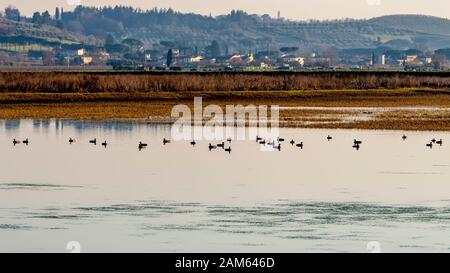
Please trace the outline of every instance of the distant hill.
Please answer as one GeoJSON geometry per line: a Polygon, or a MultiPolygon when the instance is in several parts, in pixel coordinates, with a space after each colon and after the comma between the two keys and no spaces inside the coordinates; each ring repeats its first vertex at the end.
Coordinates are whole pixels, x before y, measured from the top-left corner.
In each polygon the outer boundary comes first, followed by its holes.
{"type": "Polygon", "coordinates": [[[446,35],[450,35],[450,20],[442,18],[430,16],[418,15],[391,15],[371,19],[367,22],[372,23],[386,27],[394,27],[398,29],[402,29],[411,31],[420,32],[431,34],[446,35]]]}
{"type": "Polygon", "coordinates": [[[432,50],[450,47],[450,20],[440,18],[417,15],[394,15],[362,20],[301,21],[278,20],[266,15],[248,14],[242,11],[233,11],[229,14],[215,17],[188,13],[182,13],[167,9],[137,10],[130,7],[108,7],[100,8],[79,6],[73,11],[64,13],[61,20],[57,22],[53,20],[50,26],[13,22],[0,18],[0,35],[22,35],[69,43],[88,43],[103,44],[109,38],[109,43],[120,43],[125,39],[136,39],[141,41],[146,48],[154,49],[163,44],[169,44],[180,49],[188,49],[192,52],[200,52],[209,46],[213,41],[217,41],[222,55],[227,54],[278,50],[282,47],[299,47],[299,52],[324,51],[332,47],[340,49],[385,47],[395,49],[419,48],[432,50]],[[8,34],[3,34],[5,30],[5,24],[8,34]]]}
{"type": "Polygon", "coordinates": [[[127,7],[114,7],[96,8],[79,6],[72,12],[65,14],[63,18],[64,23],[68,30],[86,35],[104,36],[109,33],[118,39],[131,38],[139,39],[149,46],[159,44],[163,41],[173,42],[182,47],[194,47],[203,48],[207,46],[214,40],[218,41],[224,51],[229,53],[236,52],[260,51],[277,49],[283,46],[296,46],[304,50],[318,50],[331,47],[342,48],[371,48],[390,41],[409,41],[413,47],[415,42],[424,45],[431,49],[446,47],[450,44],[450,20],[428,16],[412,15],[385,16],[368,20],[301,21],[289,21],[274,19],[266,15],[261,15],[248,14],[242,11],[233,11],[229,14],[216,17],[204,16],[196,14],[183,14],[170,9],[142,11],[127,7]]]}
{"type": "Polygon", "coordinates": [[[60,44],[90,44],[89,39],[82,34],[69,32],[50,25],[40,25],[24,22],[13,21],[0,17],[0,43],[8,43],[26,45],[32,50],[33,45],[42,47],[43,46],[54,46],[60,44]]]}

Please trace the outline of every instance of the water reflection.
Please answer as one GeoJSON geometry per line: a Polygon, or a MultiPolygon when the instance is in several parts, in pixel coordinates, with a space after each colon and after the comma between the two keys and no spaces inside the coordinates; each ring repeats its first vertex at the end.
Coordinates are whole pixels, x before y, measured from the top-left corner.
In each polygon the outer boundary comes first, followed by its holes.
{"type": "Polygon", "coordinates": [[[64,252],[67,241],[79,241],[85,251],[286,251],[293,252],[314,251],[365,252],[368,241],[380,241],[384,251],[448,251],[450,244],[447,234],[450,223],[450,201],[448,197],[450,172],[449,150],[446,145],[426,148],[425,143],[433,138],[447,140],[450,135],[444,132],[409,132],[406,142],[402,138],[403,132],[383,131],[282,129],[281,134],[286,140],[280,152],[264,152],[254,140],[232,142],[233,152],[229,153],[208,150],[209,141],[198,140],[193,147],[189,141],[173,141],[163,146],[163,138],[170,138],[170,126],[161,126],[112,122],[105,123],[61,120],[39,121],[0,121],[0,242],[0,251],[49,251],[64,252]],[[88,144],[94,138],[108,141],[107,149],[88,144]],[[30,145],[11,145],[12,138],[24,139],[30,137],[30,145]],[[149,144],[148,148],[139,152],[136,144],[142,140],[149,144]],[[289,143],[291,139],[305,143],[303,150],[289,143]],[[352,149],[355,139],[363,142],[359,151],[352,149]],[[67,142],[71,136],[77,140],[72,145],[67,142]]]}

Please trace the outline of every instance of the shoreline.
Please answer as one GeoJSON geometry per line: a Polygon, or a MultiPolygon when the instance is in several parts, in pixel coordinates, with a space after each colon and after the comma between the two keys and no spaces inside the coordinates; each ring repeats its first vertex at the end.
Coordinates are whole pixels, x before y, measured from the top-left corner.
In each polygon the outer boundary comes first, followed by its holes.
{"type": "Polygon", "coordinates": [[[203,97],[203,107],[210,104],[215,104],[225,109],[225,105],[280,105],[280,127],[295,128],[360,129],[387,130],[444,131],[450,131],[450,91],[443,89],[423,89],[367,90],[349,90],[279,91],[177,92],[146,92],[110,93],[0,93],[0,119],[69,119],[78,120],[136,122],[154,124],[171,124],[170,119],[172,107],[179,104],[183,104],[193,109],[194,97],[203,97]]]}

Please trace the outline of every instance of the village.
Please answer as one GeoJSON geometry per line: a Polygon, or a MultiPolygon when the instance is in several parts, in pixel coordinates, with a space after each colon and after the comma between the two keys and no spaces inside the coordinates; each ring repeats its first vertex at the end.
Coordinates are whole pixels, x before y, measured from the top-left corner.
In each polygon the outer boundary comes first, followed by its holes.
{"type": "Polygon", "coordinates": [[[276,70],[287,71],[333,69],[370,70],[412,70],[425,71],[446,70],[450,69],[445,55],[426,53],[413,49],[394,52],[390,51],[378,53],[369,49],[365,50],[336,50],[332,52],[311,52],[305,55],[297,54],[298,48],[282,48],[278,51],[270,51],[229,54],[225,55],[221,54],[213,55],[206,49],[202,52],[194,52],[188,49],[170,48],[162,45],[157,48],[147,49],[143,46],[135,47],[130,47],[124,52],[108,49],[104,47],[82,46],[58,46],[53,48],[41,49],[18,50],[20,46],[7,43],[0,43],[0,67],[16,67],[27,68],[40,67],[83,69],[97,68],[127,70],[162,71],[225,71],[229,70],[256,71],[271,71],[276,70]]]}
{"type": "MultiPolygon", "coordinates": [[[[252,39],[244,41],[249,47],[235,45],[220,38],[212,40],[203,39],[192,41],[187,38],[177,40],[151,39],[138,39],[125,31],[125,36],[112,33],[103,33],[97,37],[80,35],[73,32],[79,26],[69,20],[72,15],[57,7],[53,15],[47,11],[42,13],[37,12],[31,17],[23,17],[18,10],[9,6],[0,16],[0,66],[4,69],[58,69],[160,71],[287,71],[322,70],[369,70],[422,71],[449,71],[450,48],[432,49],[418,38],[413,41],[376,36],[365,40],[367,47],[339,47],[331,40],[319,48],[315,49],[302,44],[289,43],[261,42],[252,39]]],[[[268,21],[282,29],[292,27],[278,13],[278,18],[273,19],[267,16],[257,17],[257,20],[268,21]]],[[[299,31],[316,27],[313,23],[298,23],[299,31]]],[[[243,17],[248,20],[254,17],[238,12],[229,15],[239,18],[243,17]]],[[[172,14],[167,11],[156,11],[154,16],[172,14]]],[[[304,41],[299,33],[298,41],[304,41]]],[[[336,24],[348,24],[344,21],[336,24]]],[[[360,24],[356,21],[350,24],[360,24]]],[[[80,14],[88,12],[83,10],[80,14]]]]}

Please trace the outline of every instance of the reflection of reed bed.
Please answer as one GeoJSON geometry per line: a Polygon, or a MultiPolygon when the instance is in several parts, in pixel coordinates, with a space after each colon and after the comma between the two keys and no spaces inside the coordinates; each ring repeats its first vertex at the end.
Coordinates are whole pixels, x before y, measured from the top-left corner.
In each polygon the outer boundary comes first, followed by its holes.
{"type": "Polygon", "coordinates": [[[314,126],[308,126],[311,128],[331,128],[354,129],[364,129],[397,130],[407,130],[430,131],[450,131],[450,120],[445,120],[435,121],[429,120],[391,119],[376,119],[378,120],[365,121],[361,121],[352,123],[330,124],[318,124],[314,126]]]}
{"type": "Polygon", "coordinates": [[[450,110],[437,110],[433,109],[425,110],[412,110],[375,110],[371,112],[361,111],[350,111],[330,113],[324,115],[320,113],[314,114],[308,116],[300,115],[285,116],[283,119],[285,122],[284,126],[289,127],[322,128],[374,129],[431,130],[442,130],[446,131],[450,130],[450,110]]]}
{"type": "Polygon", "coordinates": [[[410,110],[406,111],[404,110],[400,111],[396,110],[392,110],[383,112],[377,114],[377,118],[382,119],[393,119],[397,118],[402,119],[406,119],[423,120],[427,121],[450,120],[450,110],[439,110],[431,109],[429,110],[410,110]]]}
{"type": "Polygon", "coordinates": [[[304,127],[308,125],[318,124],[323,123],[341,123],[348,115],[353,115],[354,111],[338,110],[310,110],[288,109],[286,110],[281,110],[280,115],[280,125],[288,127],[304,127]]]}

